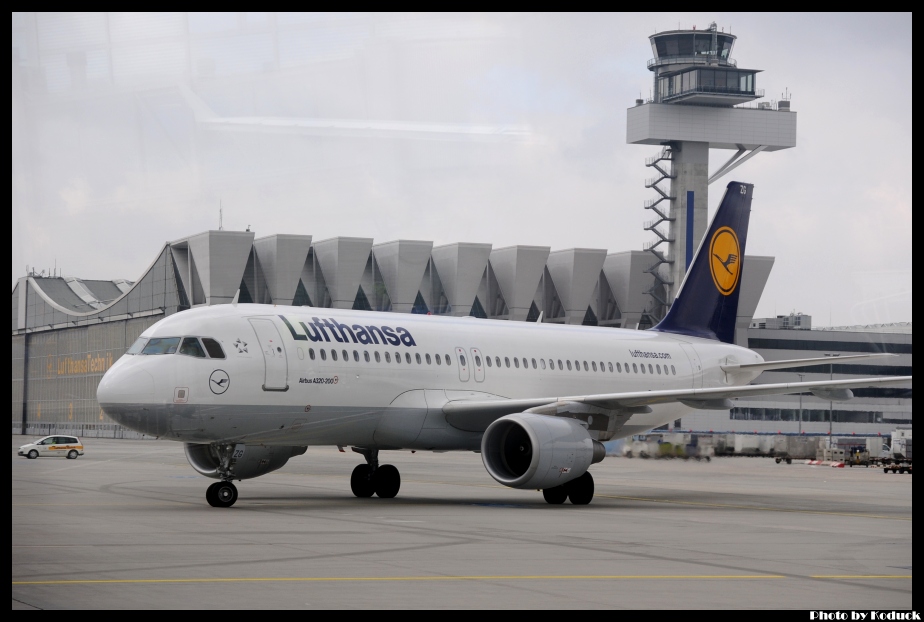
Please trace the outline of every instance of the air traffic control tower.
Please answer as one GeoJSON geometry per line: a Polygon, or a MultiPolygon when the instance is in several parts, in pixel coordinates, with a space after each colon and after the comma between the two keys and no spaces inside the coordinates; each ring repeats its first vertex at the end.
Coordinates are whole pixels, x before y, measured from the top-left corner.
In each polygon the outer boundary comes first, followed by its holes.
{"type": "Polygon", "coordinates": [[[789,101],[749,103],[764,97],[764,91],[757,88],[757,75],[761,70],[739,68],[732,56],[736,36],[721,31],[712,23],[707,30],[679,30],[657,33],[650,37],[654,58],[647,63],[653,75],[652,97],[648,101],[640,100],[627,113],[627,143],[660,146],[660,151],[645,161],[655,174],[645,182],[656,194],[643,205],[653,216],[644,227],[656,237],[644,247],[653,257],[648,271],[653,276],[647,313],[653,323],[663,316],[680,287],[687,268],[707,228],[708,186],[759,153],[794,147],[796,143],[796,114],[790,110],[789,101]],[[710,175],[709,168],[709,149],[733,150],[734,154],[710,175]]]}

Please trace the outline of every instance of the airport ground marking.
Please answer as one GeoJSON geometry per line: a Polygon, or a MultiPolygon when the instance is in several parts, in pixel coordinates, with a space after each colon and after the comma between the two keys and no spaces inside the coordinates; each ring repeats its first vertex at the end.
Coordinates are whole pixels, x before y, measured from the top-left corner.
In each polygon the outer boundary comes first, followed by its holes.
{"type": "Polygon", "coordinates": [[[811,575],[810,577],[814,579],[908,579],[908,580],[912,579],[912,575],[811,575]]]}
{"type": "Polygon", "coordinates": [[[45,585],[140,584],[250,583],[291,582],[433,582],[460,581],[512,581],[535,580],[741,580],[786,579],[786,575],[762,574],[760,575],[501,575],[437,576],[353,577],[270,577],[143,579],[93,579],[34,581],[13,581],[12,586],[45,585]]]}
{"type": "Polygon", "coordinates": [[[912,517],[904,517],[857,513],[777,508],[762,506],[754,506],[731,504],[719,504],[702,502],[667,499],[657,499],[653,498],[615,495],[603,495],[597,494],[597,498],[619,499],[672,504],[719,508],[738,509],[773,512],[810,514],[830,516],[838,516],[905,521],[912,522],[912,517]]]}

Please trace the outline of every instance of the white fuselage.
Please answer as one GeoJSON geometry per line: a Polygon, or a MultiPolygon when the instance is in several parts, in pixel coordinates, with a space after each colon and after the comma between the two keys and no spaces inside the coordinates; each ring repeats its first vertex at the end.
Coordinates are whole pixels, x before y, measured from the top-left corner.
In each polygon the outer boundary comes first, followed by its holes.
{"type": "MultiPolygon", "coordinates": [[[[220,343],[226,358],[204,358],[179,354],[122,356],[102,380],[97,395],[104,410],[117,421],[145,433],[187,442],[237,441],[273,445],[351,445],[367,447],[445,450],[478,450],[481,434],[450,426],[441,409],[448,400],[552,397],[655,390],[737,386],[749,383],[756,374],[727,377],[720,365],[753,363],[763,360],[751,350],[720,342],[659,332],[328,309],[241,304],[199,308],[167,317],[144,332],[146,338],[185,337],[213,338],[220,343]]],[[[651,412],[632,414],[614,437],[623,437],[649,430],[689,413],[689,407],[676,403],[652,406],[651,412]]]]}

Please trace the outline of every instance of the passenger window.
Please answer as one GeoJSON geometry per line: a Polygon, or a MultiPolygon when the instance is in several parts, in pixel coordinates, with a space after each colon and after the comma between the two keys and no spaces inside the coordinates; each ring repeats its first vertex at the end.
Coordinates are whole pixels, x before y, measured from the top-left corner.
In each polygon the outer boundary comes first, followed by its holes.
{"type": "Polygon", "coordinates": [[[574,362],[575,368],[576,371],[580,371],[580,361],[575,360],[574,362]]]}
{"type": "Polygon", "coordinates": [[[531,359],[531,363],[534,370],[535,369],[537,368],[537,362],[535,358],[531,359]]]}
{"type": "Polygon", "coordinates": [[[466,365],[466,360],[464,356],[463,355],[459,355],[460,366],[465,367],[466,365]]]}
{"type": "Polygon", "coordinates": [[[673,375],[676,375],[676,371],[674,366],[672,364],[671,366],[671,370],[673,375]]]}
{"type": "Polygon", "coordinates": [[[589,369],[588,362],[584,360],[583,365],[585,371],[589,371],[589,369]]]}
{"type": "Polygon", "coordinates": [[[514,357],[513,362],[514,360],[514,365],[517,369],[520,367],[519,363],[519,359],[516,357],[514,357]]]}
{"type": "Polygon", "coordinates": [[[657,374],[660,375],[661,375],[661,368],[659,364],[657,365],[656,366],[657,374]]]}
{"type": "Polygon", "coordinates": [[[492,361],[490,357],[485,357],[485,361],[487,365],[487,367],[492,367],[492,361]]]}
{"type": "Polygon", "coordinates": [[[482,362],[480,356],[476,355],[475,357],[475,361],[476,367],[480,367],[482,366],[482,362]]]}
{"type": "Polygon", "coordinates": [[[312,349],[314,348],[309,348],[309,357],[311,360],[315,360],[315,351],[312,349]]]}
{"type": "Polygon", "coordinates": [[[396,364],[400,364],[401,362],[401,355],[400,353],[396,353],[394,358],[396,364]]]}
{"type": "Polygon", "coordinates": [[[380,363],[381,361],[381,357],[379,352],[375,350],[374,355],[375,361],[376,363],[380,363]]]}
{"type": "Polygon", "coordinates": [[[344,350],[342,352],[343,360],[344,362],[348,362],[349,360],[349,355],[348,351],[344,350]]]}
{"type": "Polygon", "coordinates": [[[505,365],[508,369],[510,366],[510,361],[508,357],[505,357],[504,362],[505,360],[505,365]]]}
{"type": "Polygon", "coordinates": [[[637,367],[635,363],[632,364],[633,371],[634,373],[638,373],[638,371],[637,367]]]}
{"type": "Polygon", "coordinates": [[[650,374],[654,374],[653,367],[651,364],[648,364],[648,369],[650,374]]]}
{"type": "Polygon", "coordinates": [[[499,357],[495,357],[495,361],[497,369],[498,368],[502,367],[501,366],[500,358],[499,357]]]}
{"type": "Polygon", "coordinates": [[[327,357],[325,349],[320,349],[320,356],[322,361],[326,361],[327,357]]]}
{"type": "Polygon", "coordinates": [[[200,358],[206,358],[205,352],[196,337],[185,337],[183,340],[178,353],[185,355],[200,358]]]}
{"type": "MultiPolygon", "coordinates": [[[[559,359],[558,362],[558,368],[559,370],[563,370],[564,369],[563,367],[562,360],[559,359]]],[[[570,363],[569,365],[569,370],[570,368],[570,363]]]]}
{"type": "Polygon", "coordinates": [[[555,364],[553,359],[549,359],[548,361],[548,365],[551,370],[554,370],[555,368],[555,364]]]}
{"type": "Polygon", "coordinates": [[[421,355],[418,353],[415,354],[417,364],[422,364],[422,362],[421,355]]]}
{"type": "Polygon", "coordinates": [[[410,353],[405,352],[405,359],[407,364],[411,364],[412,361],[410,353]]]}
{"type": "Polygon", "coordinates": [[[360,360],[358,351],[354,350],[353,353],[354,361],[357,362],[360,360]]]}
{"type": "Polygon", "coordinates": [[[209,338],[202,338],[202,342],[209,356],[214,359],[224,359],[225,355],[219,343],[215,339],[209,338]]]}
{"type": "Polygon", "coordinates": [[[390,353],[386,351],[385,354],[385,361],[386,363],[390,363],[391,362],[391,358],[390,353]]]}
{"type": "Polygon", "coordinates": [[[570,360],[567,360],[567,365],[568,371],[572,371],[572,364],[570,360]]]}
{"type": "Polygon", "coordinates": [[[540,359],[541,367],[542,371],[546,369],[546,364],[545,359],[540,359]]]}
{"type": "Polygon", "coordinates": [[[596,362],[592,362],[592,367],[593,371],[597,372],[597,366],[596,362]]]}
{"type": "Polygon", "coordinates": [[[370,356],[368,351],[364,351],[364,358],[365,362],[369,363],[370,361],[370,356]]]}
{"type": "Polygon", "coordinates": [[[451,364],[451,359],[449,355],[447,354],[443,356],[445,356],[445,362],[447,366],[450,366],[451,364]]]}
{"type": "Polygon", "coordinates": [[[643,374],[647,373],[646,372],[645,368],[645,364],[640,364],[641,372],[643,374]]]}
{"type": "Polygon", "coordinates": [[[126,354],[131,355],[136,355],[141,353],[148,340],[148,339],[140,336],[127,351],[126,354]]]}
{"type": "Polygon", "coordinates": [[[173,354],[175,353],[180,342],[180,338],[151,338],[142,350],[142,355],[150,355],[173,354]]]}
{"type": "Polygon", "coordinates": [[[431,356],[429,353],[425,355],[426,362],[428,365],[432,364],[431,357],[431,356]]]}
{"type": "Polygon", "coordinates": [[[331,357],[332,361],[337,361],[338,359],[338,355],[336,351],[337,350],[332,349],[331,353],[331,357]]]}
{"type": "Polygon", "coordinates": [[[441,356],[437,354],[438,355],[435,355],[436,364],[439,365],[441,365],[441,356]]]}
{"type": "Polygon", "coordinates": [[[612,362],[609,362],[608,365],[609,370],[611,373],[615,370],[614,369],[612,362]]]}
{"type": "Polygon", "coordinates": [[[604,370],[604,364],[601,360],[600,365],[600,371],[603,372],[604,370]]]}

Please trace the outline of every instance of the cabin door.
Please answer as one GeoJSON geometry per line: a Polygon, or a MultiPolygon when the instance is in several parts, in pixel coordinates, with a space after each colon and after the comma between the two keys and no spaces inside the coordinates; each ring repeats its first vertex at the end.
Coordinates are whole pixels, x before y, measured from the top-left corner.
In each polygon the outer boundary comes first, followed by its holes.
{"type": "Polygon", "coordinates": [[[266,391],[284,391],[288,390],[287,377],[287,361],[285,349],[279,333],[273,321],[269,319],[257,318],[251,318],[250,322],[256,333],[260,347],[262,351],[265,364],[265,376],[262,389],[266,391]]]}

